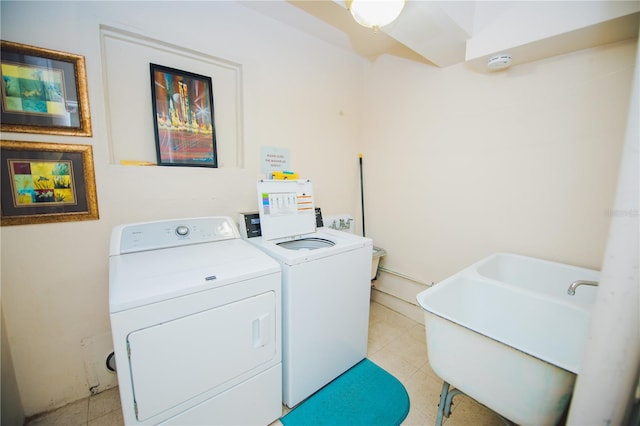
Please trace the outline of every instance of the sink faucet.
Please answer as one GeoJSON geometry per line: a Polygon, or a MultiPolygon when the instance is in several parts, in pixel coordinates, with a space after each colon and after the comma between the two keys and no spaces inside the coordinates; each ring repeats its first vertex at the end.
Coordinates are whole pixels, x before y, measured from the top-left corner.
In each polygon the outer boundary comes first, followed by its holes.
{"type": "Polygon", "coordinates": [[[567,294],[571,295],[575,295],[575,291],[578,286],[583,285],[598,286],[599,283],[595,281],[581,280],[575,280],[569,287],[567,291],[567,294]]]}

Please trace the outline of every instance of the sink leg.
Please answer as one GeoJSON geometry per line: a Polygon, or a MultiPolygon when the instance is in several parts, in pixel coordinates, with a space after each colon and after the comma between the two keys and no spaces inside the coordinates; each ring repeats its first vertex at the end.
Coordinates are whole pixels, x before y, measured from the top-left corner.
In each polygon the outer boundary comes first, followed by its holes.
{"type": "Polygon", "coordinates": [[[443,384],[440,397],[440,401],[438,405],[438,409],[436,421],[436,426],[442,426],[445,409],[445,405],[449,388],[449,383],[443,381],[443,384]]]}
{"type": "Polygon", "coordinates": [[[446,382],[443,382],[438,409],[436,421],[436,426],[441,426],[444,420],[444,416],[448,418],[451,414],[451,408],[453,401],[454,397],[461,394],[464,395],[462,391],[455,389],[450,390],[450,384],[446,382]]]}
{"type": "MultiPolygon", "coordinates": [[[[457,389],[450,389],[450,385],[446,380],[443,384],[440,397],[440,401],[438,405],[438,409],[436,421],[436,426],[442,426],[445,417],[448,418],[451,414],[451,407],[453,403],[453,398],[458,395],[465,395],[463,392],[457,389]]],[[[495,413],[502,421],[505,426],[516,426],[511,421],[503,417],[497,413],[495,413]]]]}
{"type": "Polygon", "coordinates": [[[463,392],[459,390],[455,389],[448,393],[446,400],[444,413],[445,417],[449,417],[451,414],[451,407],[453,400],[453,399],[456,395],[463,394],[463,392]]]}

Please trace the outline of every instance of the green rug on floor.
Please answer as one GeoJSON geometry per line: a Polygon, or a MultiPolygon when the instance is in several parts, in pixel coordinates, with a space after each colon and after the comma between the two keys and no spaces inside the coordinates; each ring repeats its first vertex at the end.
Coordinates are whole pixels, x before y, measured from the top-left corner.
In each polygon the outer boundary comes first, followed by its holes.
{"type": "Polygon", "coordinates": [[[410,405],[408,395],[403,385],[392,375],[368,359],[365,359],[321,389],[299,405],[280,420],[286,426],[347,425],[351,426],[360,425],[367,426],[376,425],[385,426],[400,425],[408,414],[410,405]]]}

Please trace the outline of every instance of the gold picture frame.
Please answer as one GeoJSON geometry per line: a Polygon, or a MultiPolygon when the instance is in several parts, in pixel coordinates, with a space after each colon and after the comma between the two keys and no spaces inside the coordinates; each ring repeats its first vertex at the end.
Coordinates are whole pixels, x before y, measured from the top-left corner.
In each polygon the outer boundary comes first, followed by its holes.
{"type": "Polygon", "coordinates": [[[92,220],[99,220],[92,149],[92,145],[62,144],[0,140],[0,205],[1,209],[0,222],[1,226],[92,220]]]}
{"type": "Polygon", "coordinates": [[[92,131],[87,86],[85,62],[84,56],[7,41],[0,39],[0,70],[2,77],[0,128],[3,132],[12,132],[91,137],[92,131]]]}

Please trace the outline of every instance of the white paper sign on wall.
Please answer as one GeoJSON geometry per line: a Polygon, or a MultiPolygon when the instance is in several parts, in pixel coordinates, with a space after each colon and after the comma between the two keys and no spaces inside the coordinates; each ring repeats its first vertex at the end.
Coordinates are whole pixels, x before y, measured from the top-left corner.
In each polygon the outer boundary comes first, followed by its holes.
{"type": "Polygon", "coordinates": [[[269,174],[275,171],[286,171],[290,170],[290,157],[288,148],[266,147],[261,147],[261,173],[269,174]]]}

